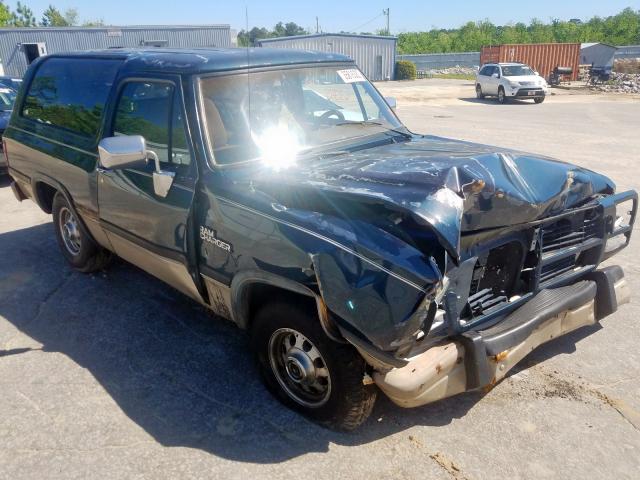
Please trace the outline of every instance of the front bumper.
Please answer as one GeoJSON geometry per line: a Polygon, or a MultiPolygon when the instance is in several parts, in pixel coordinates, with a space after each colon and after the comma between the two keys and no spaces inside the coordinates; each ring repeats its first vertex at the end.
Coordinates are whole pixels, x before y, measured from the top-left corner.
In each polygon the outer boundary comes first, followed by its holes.
{"type": "Polygon", "coordinates": [[[508,89],[507,96],[517,98],[541,98],[546,96],[548,92],[546,88],[540,87],[521,87],[516,89],[510,88],[508,89]]]}
{"type": "Polygon", "coordinates": [[[544,343],[584,326],[593,324],[617,310],[618,306],[630,302],[630,291],[620,267],[615,266],[592,272],[586,279],[565,287],[543,290],[530,301],[495,325],[485,330],[468,331],[444,343],[435,346],[409,360],[404,367],[375,371],[373,377],[376,384],[393,402],[402,407],[416,407],[467,391],[493,385],[505,377],[508,371],[534,349],[544,343]]]}

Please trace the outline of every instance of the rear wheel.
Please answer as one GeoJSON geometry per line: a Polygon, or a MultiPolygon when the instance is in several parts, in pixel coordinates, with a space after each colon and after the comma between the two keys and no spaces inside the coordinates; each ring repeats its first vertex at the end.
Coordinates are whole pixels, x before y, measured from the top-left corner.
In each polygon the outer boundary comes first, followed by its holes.
{"type": "Polygon", "coordinates": [[[499,86],[497,99],[500,104],[504,104],[507,102],[507,98],[503,87],[500,87],[499,86]]]}
{"type": "Polygon", "coordinates": [[[252,345],[259,369],[265,385],[282,403],[321,424],[339,430],[352,430],[362,424],[368,417],[374,405],[377,394],[376,385],[364,385],[363,380],[366,366],[364,360],[352,346],[335,342],[327,337],[315,315],[309,313],[301,306],[288,303],[272,303],[265,306],[256,315],[252,329],[252,345]]]}
{"type": "Polygon", "coordinates": [[[111,253],[103,249],[94,242],[92,238],[87,235],[79,223],[80,221],[64,196],[57,192],[53,200],[52,209],[54,228],[57,240],[63,255],[66,259],[75,269],[86,273],[96,271],[106,267],[111,258],[111,253]]]}
{"type": "Polygon", "coordinates": [[[477,99],[484,99],[485,97],[485,95],[483,94],[481,86],[478,83],[476,86],[476,95],[477,99]]]}
{"type": "Polygon", "coordinates": [[[537,104],[540,104],[544,102],[545,98],[546,97],[537,97],[539,98],[534,98],[534,102],[537,104]]]}

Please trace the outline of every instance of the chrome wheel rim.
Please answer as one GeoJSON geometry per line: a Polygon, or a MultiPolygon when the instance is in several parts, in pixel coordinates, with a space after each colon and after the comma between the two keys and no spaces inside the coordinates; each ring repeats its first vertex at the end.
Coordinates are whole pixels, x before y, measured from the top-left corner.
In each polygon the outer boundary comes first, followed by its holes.
{"type": "Polygon", "coordinates": [[[305,407],[316,408],[321,406],[327,402],[331,393],[331,380],[328,368],[320,352],[312,342],[298,331],[287,328],[282,328],[277,330],[271,335],[268,347],[269,359],[272,370],[279,384],[292,399],[305,407]]]}
{"type": "Polygon", "coordinates": [[[70,210],[66,207],[62,207],[59,214],[59,226],[63,242],[68,252],[75,256],[80,253],[81,245],[81,240],[79,227],[76,218],[70,210]]]}

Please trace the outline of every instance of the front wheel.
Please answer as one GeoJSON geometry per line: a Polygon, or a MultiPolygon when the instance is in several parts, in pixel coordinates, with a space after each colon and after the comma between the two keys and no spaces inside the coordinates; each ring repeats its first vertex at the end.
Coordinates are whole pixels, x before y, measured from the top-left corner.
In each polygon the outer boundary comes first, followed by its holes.
{"type": "Polygon", "coordinates": [[[483,94],[481,86],[479,84],[477,85],[476,86],[476,95],[477,99],[484,99],[485,97],[485,95],[483,94]]]}
{"type": "Polygon", "coordinates": [[[535,105],[536,104],[540,104],[544,102],[545,98],[546,97],[537,97],[539,98],[534,98],[535,105]]]}
{"type": "Polygon", "coordinates": [[[507,98],[504,90],[501,86],[498,91],[498,95],[497,97],[498,103],[503,104],[504,104],[507,102],[507,98]]]}
{"type": "Polygon", "coordinates": [[[91,237],[87,235],[80,224],[80,221],[66,199],[62,194],[58,193],[54,197],[52,206],[53,222],[57,241],[64,257],[74,268],[82,272],[88,273],[103,269],[111,261],[111,254],[96,244],[91,237]]]}
{"type": "Polygon", "coordinates": [[[364,360],[352,346],[338,343],[327,337],[315,315],[309,313],[299,305],[287,303],[271,303],[262,308],[256,316],[252,329],[252,346],[263,381],[269,390],[285,405],[330,428],[341,430],[353,430],[363,423],[371,413],[377,394],[376,385],[365,385],[363,381],[366,366],[364,360]]]}

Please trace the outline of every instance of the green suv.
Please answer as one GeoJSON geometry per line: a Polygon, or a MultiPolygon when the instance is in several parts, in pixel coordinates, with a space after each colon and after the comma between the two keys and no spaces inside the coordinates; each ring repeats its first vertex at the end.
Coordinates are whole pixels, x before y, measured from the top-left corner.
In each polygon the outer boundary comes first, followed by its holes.
{"type": "Polygon", "coordinates": [[[609,178],[579,167],[522,152],[411,133],[349,58],[336,55],[267,48],[263,49],[111,50],[41,57],[29,68],[3,140],[14,193],[19,200],[30,198],[52,217],[61,252],[75,269],[87,273],[102,269],[117,255],[155,276],[249,332],[259,371],[267,387],[287,405],[332,428],[353,429],[368,418],[379,390],[402,407],[413,407],[496,383],[535,346],[611,314],[630,297],[621,267],[597,268],[601,262],[628,245],[636,212],[636,192],[617,193],[609,178]]]}

